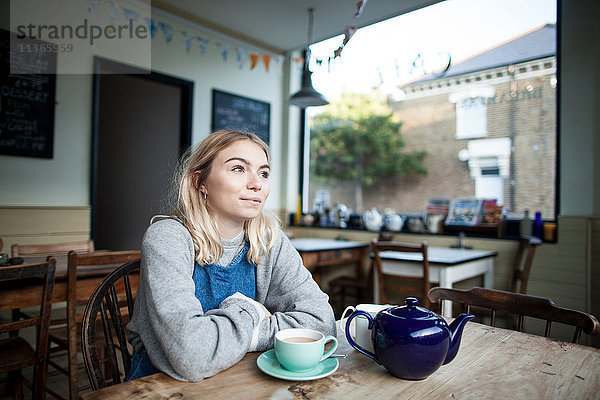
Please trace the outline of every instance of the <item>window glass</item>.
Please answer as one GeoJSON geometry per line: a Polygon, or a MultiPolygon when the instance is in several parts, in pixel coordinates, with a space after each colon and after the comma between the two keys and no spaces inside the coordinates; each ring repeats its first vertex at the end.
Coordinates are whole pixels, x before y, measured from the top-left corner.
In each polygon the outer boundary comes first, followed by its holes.
{"type": "Polygon", "coordinates": [[[544,219],[555,219],[556,141],[556,0],[449,0],[359,30],[340,48],[341,37],[312,45],[313,86],[330,100],[331,105],[306,109],[310,124],[309,166],[307,191],[304,195],[305,211],[324,213],[328,209],[329,223],[336,218],[336,210],[347,208],[347,213],[362,214],[374,208],[381,214],[397,213],[408,217],[423,214],[428,206],[441,199],[476,198],[495,201],[510,215],[518,216],[529,210],[531,215],[540,210],[544,219]]]}

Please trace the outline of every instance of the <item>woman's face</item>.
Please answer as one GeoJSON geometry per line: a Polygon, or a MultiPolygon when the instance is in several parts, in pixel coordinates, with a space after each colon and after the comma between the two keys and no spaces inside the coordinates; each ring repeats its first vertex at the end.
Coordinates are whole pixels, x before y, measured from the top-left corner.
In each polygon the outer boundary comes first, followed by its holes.
{"type": "Polygon", "coordinates": [[[233,237],[240,233],[245,221],[257,217],[263,208],[270,191],[269,177],[270,171],[266,155],[261,147],[249,140],[240,140],[219,152],[212,165],[210,174],[204,183],[200,185],[200,197],[207,193],[207,203],[214,214],[219,227],[220,233],[223,237],[233,237]]]}

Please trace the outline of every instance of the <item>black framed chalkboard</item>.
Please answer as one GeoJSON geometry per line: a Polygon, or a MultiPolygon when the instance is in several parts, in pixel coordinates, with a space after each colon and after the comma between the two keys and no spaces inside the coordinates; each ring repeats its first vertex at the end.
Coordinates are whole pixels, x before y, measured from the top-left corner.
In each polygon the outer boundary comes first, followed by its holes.
{"type": "Polygon", "coordinates": [[[53,158],[53,142],[56,80],[56,53],[50,44],[36,40],[15,40],[15,33],[0,29],[0,154],[53,158]]]}
{"type": "Polygon", "coordinates": [[[270,105],[269,103],[213,89],[212,98],[212,130],[215,131],[222,129],[235,129],[249,131],[260,137],[265,143],[269,144],[270,130],[270,105]]]}

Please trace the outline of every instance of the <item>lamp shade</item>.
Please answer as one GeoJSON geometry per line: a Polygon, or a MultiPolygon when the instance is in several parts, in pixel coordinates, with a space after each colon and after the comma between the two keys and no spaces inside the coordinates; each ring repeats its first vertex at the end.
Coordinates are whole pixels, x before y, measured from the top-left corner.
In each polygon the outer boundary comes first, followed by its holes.
{"type": "Polygon", "coordinates": [[[329,104],[329,101],[320,93],[313,88],[311,78],[312,72],[305,67],[303,71],[302,82],[302,86],[300,90],[296,93],[291,96],[289,100],[290,105],[294,105],[301,108],[305,108],[311,106],[321,106],[329,104]]]}

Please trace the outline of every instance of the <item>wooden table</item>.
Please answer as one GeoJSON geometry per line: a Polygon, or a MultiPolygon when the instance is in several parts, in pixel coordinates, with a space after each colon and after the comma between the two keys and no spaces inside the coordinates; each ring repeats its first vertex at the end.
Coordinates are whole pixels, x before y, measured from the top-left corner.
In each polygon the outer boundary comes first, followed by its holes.
{"type": "MultiPolygon", "coordinates": [[[[440,287],[451,288],[454,283],[467,279],[483,275],[483,285],[487,288],[493,288],[493,262],[497,252],[493,251],[437,247],[428,247],[428,256],[430,268],[429,274],[431,283],[438,283],[440,287]]],[[[385,273],[409,276],[422,276],[422,254],[392,251],[384,251],[380,253],[382,261],[382,267],[385,273]]],[[[452,317],[452,302],[446,301],[444,309],[444,317],[452,317]]],[[[375,284],[374,298],[379,301],[378,283],[376,279],[375,284]]]]}
{"type": "Polygon", "coordinates": [[[600,349],[556,341],[542,337],[469,322],[465,327],[461,347],[455,359],[423,381],[410,381],[398,379],[389,374],[384,368],[351,348],[339,332],[338,336],[340,345],[336,352],[348,354],[348,358],[340,360],[340,367],[332,375],[318,380],[302,382],[280,380],[261,372],[256,365],[257,353],[249,353],[236,365],[212,377],[196,383],[181,382],[161,373],[82,395],[84,400],[105,399],[165,399],[169,398],[200,399],[268,399],[278,389],[288,396],[277,398],[312,399],[494,399],[561,399],[565,398],[582,399],[599,398],[598,389],[600,385],[600,349]]]}
{"type": "Polygon", "coordinates": [[[304,264],[311,272],[317,284],[321,284],[320,268],[325,266],[352,263],[356,264],[356,275],[359,279],[365,276],[366,262],[367,252],[369,247],[368,243],[353,241],[340,241],[331,239],[309,238],[300,238],[298,239],[291,239],[291,243],[300,254],[304,264]]]}

